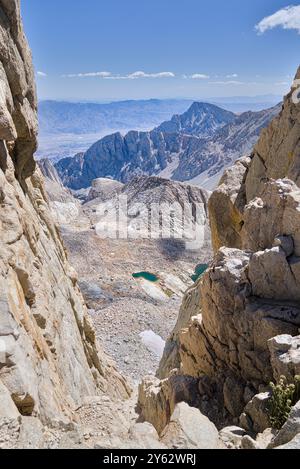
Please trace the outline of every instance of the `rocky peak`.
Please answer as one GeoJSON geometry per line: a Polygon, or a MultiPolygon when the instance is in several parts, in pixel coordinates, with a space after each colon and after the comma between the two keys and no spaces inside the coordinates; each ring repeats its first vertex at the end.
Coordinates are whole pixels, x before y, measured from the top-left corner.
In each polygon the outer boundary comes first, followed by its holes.
{"type": "Polygon", "coordinates": [[[211,137],[214,132],[225,125],[235,120],[236,116],[234,113],[225,110],[217,106],[207,103],[194,102],[188,110],[183,115],[176,115],[169,121],[162,123],[157,129],[158,131],[170,133],[182,132],[182,133],[196,136],[202,138],[211,137]]]}

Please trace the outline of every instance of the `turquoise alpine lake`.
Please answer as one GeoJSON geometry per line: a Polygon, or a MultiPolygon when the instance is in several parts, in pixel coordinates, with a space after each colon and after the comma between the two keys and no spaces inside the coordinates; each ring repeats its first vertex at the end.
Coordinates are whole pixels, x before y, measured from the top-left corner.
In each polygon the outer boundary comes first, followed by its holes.
{"type": "Polygon", "coordinates": [[[195,272],[191,277],[191,279],[195,282],[204,274],[208,267],[208,264],[200,264],[195,268],[195,272]]]}
{"type": "Polygon", "coordinates": [[[153,283],[157,282],[159,279],[156,275],[148,272],[140,272],[132,274],[133,278],[138,279],[138,278],[142,278],[153,283]]]}

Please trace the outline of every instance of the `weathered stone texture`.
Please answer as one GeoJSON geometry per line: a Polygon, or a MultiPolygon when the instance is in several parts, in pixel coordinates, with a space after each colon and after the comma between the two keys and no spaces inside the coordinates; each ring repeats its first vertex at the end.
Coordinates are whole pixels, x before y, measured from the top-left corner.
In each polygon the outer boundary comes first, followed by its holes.
{"type": "MultiPolygon", "coordinates": [[[[217,401],[219,410],[215,418],[217,423],[224,415],[224,408],[228,419],[237,424],[240,415],[240,423],[251,432],[263,432],[269,425],[266,407],[269,394],[258,394],[267,391],[270,381],[278,381],[281,375],[285,375],[290,382],[300,371],[299,367],[300,287],[300,105],[292,100],[293,89],[285,99],[282,111],[262,134],[251,155],[236,162],[234,166],[226,171],[218,187],[209,200],[210,220],[215,257],[205,275],[186,295],[177,325],[167,345],[159,372],[166,389],[169,379],[167,374],[176,366],[178,375],[199,381],[198,392],[187,396],[187,400],[195,399],[203,409],[203,401],[208,401],[207,410],[217,401]]],[[[296,406],[285,428],[295,427],[297,410],[296,406]]],[[[289,438],[280,438],[273,445],[282,445],[288,442],[289,438]]],[[[297,432],[288,432],[291,440],[297,432]]],[[[245,438],[244,447],[250,442],[245,438]]],[[[300,68],[296,76],[300,78],[300,68]]]]}
{"type": "Polygon", "coordinates": [[[2,401],[0,416],[15,419],[16,415],[35,416],[48,423],[56,420],[73,419],[73,410],[86,395],[94,395],[102,391],[124,396],[128,395],[129,389],[110,361],[98,347],[76,279],[73,269],[69,266],[66,254],[57,227],[52,219],[40,171],[36,170],[33,156],[37,143],[37,124],[35,82],[30,52],[24,35],[20,18],[20,6],[18,0],[0,0],[0,381],[2,401]]]}

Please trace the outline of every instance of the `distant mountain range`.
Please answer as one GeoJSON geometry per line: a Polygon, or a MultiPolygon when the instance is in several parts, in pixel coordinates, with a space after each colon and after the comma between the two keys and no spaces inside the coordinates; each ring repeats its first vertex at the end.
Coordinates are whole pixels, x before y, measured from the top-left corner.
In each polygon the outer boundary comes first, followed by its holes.
{"type": "Polygon", "coordinates": [[[90,147],[88,151],[78,154],[74,157],[62,159],[56,164],[56,168],[64,184],[68,187],[76,190],[90,186],[93,180],[102,177],[114,179],[126,183],[136,176],[149,175],[154,175],[179,181],[190,181],[210,189],[217,183],[216,177],[226,166],[239,157],[250,152],[261,131],[279,113],[281,105],[259,112],[248,112],[238,115],[208,103],[193,103],[187,112],[181,115],[176,115],[150,132],[130,131],[124,137],[118,132],[103,138],[90,147]]]}
{"type": "MultiPolygon", "coordinates": [[[[152,99],[148,100],[133,100],[105,103],[79,103],[63,101],[44,100],[39,102],[39,126],[41,135],[52,134],[76,134],[80,135],[100,132],[107,129],[114,129],[118,130],[127,129],[133,129],[138,130],[147,128],[148,129],[155,127],[165,120],[169,120],[173,114],[182,114],[196,100],[188,99],[171,99],[167,100],[152,99]]],[[[216,105],[233,112],[241,112],[250,110],[255,111],[270,107],[280,101],[281,97],[271,96],[261,96],[263,97],[217,98],[213,98],[207,101],[216,105]]]]}
{"type": "Polygon", "coordinates": [[[96,103],[79,103],[52,101],[40,101],[39,106],[39,148],[36,155],[37,159],[46,158],[54,159],[56,161],[62,158],[72,156],[79,152],[86,151],[93,143],[106,135],[119,131],[124,134],[132,129],[139,130],[148,130],[171,118],[173,114],[183,113],[193,102],[189,100],[159,100],[153,99],[149,100],[125,101],[102,104],[96,103]]]}
{"type": "Polygon", "coordinates": [[[246,112],[236,116],[234,121],[217,130],[210,138],[196,142],[191,143],[188,149],[180,159],[177,167],[171,176],[173,180],[188,181],[208,189],[214,189],[226,167],[231,166],[234,161],[242,156],[250,154],[260,135],[261,131],[269,125],[270,121],[278,115],[283,105],[279,104],[271,108],[257,112],[246,112]]]}
{"type": "Polygon", "coordinates": [[[190,100],[153,100],[138,100],[115,102],[105,104],[89,103],[78,103],[54,101],[41,101],[39,104],[39,122],[41,134],[59,134],[63,133],[84,134],[96,133],[108,129],[140,129],[151,128],[160,124],[163,120],[168,119],[175,113],[182,113],[194,102],[190,100]]]}
{"type": "MultiPolygon", "coordinates": [[[[147,131],[170,119],[174,115],[181,115],[196,100],[186,99],[169,99],[163,100],[152,99],[148,100],[131,100],[107,103],[87,103],[52,101],[39,101],[39,148],[36,155],[37,159],[50,158],[56,161],[62,158],[72,156],[80,152],[85,152],[94,142],[107,135],[118,131],[124,134],[131,130],[147,131]]],[[[271,96],[252,97],[212,98],[207,101],[230,111],[239,113],[250,110],[257,111],[268,108],[280,101],[281,97],[271,96]]]]}

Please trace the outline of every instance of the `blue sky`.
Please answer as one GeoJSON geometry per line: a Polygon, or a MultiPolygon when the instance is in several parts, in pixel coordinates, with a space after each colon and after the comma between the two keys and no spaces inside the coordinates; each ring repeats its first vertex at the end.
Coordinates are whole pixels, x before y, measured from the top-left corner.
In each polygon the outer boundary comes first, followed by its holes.
{"type": "Polygon", "coordinates": [[[287,0],[69,0],[21,0],[25,30],[31,46],[37,75],[39,98],[86,100],[98,100],[156,98],[195,98],[273,94],[280,95],[286,92],[299,64],[300,28],[300,6],[294,2],[294,9],[281,10],[290,5],[287,0]]]}

